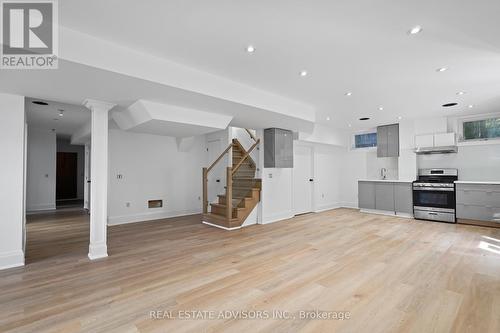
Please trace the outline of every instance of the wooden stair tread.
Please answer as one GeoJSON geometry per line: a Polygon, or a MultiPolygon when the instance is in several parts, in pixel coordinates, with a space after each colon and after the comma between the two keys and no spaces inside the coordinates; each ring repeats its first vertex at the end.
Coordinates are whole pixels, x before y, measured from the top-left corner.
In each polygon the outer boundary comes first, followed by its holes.
{"type": "MultiPolygon", "coordinates": [[[[216,203],[212,203],[209,205],[221,208],[226,208],[226,205],[224,204],[216,203]]],[[[234,207],[231,209],[236,210],[243,210],[246,208],[242,207],[234,207]]]]}

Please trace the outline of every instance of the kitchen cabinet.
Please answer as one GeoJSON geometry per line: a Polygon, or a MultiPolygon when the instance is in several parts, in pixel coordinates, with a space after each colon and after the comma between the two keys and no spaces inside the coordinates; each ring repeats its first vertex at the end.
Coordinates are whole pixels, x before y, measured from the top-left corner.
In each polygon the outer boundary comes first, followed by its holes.
{"type": "Polygon", "coordinates": [[[439,134],[435,134],[434,137],[434,145],[435,147],[454,146],[456,145],[456,137],[455,133],[441,133],[439,134]]]}
{"type": "Polygon", "coordinates": [[[377,127],[377,157],[399,157],[399,124],[394,124],[390,125],[386,125],[377,127]]]}
{"type": "Polygon", "coordinates": [[[395,211],[394,192],[394,183],[375,183],[375,209],[385,211],[395,211]]]}
{"type": "Polygon", "coordinates": [[[456,146],[456,133],[439,133],[435,134],[417,135],[415,137],[415,147],[418,148],[443,147],[450,146],[456,146]]]}
{"type": "Polygon", "coordinates": [[[477,183],[465,184],[457,183],[456,186],[456,215],[458,219],[485,221],[500,223],[500,184],[484,184],[477,183]]]}
{"type": "Polygon", "coordinates": [[[416,148],[429,147],[434,147],[434,136],[433,134],[429,134],[427,135],[419,135],[415,136],[415,144],[416,148]]]}
{"type": "Polygon", "coordinates": [[[264,168],[293,168],[293,134],[291,131],[277,128],[264,129],[264,168]]]}
{"type": "Polygon", "coordinates": [[[366,209],[375,209],[375,183],[371,182],[365,182],[361,181],[359,182],[358,183],[358,204],[359,208],[366,209]]]}
{"type": "Polygon", "coordinates": [[[413,198],[412,183],[396,183],[394,185],[394,189],[395,211],[397,212],[409,214],[413,214],[413,198]]]}
{"type": "Polygon", "coordinates": [[[358,183],[358,205],[360,209],[371,210],[378,210],[385,213],[392,212],[395,214],[413,215],[413,205],[412,182],[408,181],[372,180],[360,180],[358,183]]]}

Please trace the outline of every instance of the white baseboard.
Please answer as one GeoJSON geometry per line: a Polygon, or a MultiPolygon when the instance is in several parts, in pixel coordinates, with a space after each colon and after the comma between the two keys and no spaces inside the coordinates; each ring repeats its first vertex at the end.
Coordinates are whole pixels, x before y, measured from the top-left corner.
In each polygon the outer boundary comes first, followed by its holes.
{"type": "Polygon", "coordinates": [[[31,214],[44,211],[54,210],[56,209],[56,205],[51,203],[52,204],[40,204],[27,206],[26,211],[27,209],[27,214],[31,214]]]}
{"type": "Polygon", "coordinates": [[[143,213],[131,215],[115,216],[108,216],[108,226],[119,225],[123,224],[141,222],[145,221],[158,220],[168,218],[197,214],[201,214],[201,210],[187,210],[183,211],[160,211],[143,213]]]}
{"type": "Polygon", "coordinates": [[[316,213],[322,212],[335,209],[340,208],[342,207],[340,203],[331,203],[329,204],[317,206],[315,210],[313,211],[316,213]]]}
{"type": "Polygon", "coordinates": [[[394,211],[377,210],[371,209],[360,209],[361,214],[362,213],[366,213],[379,215],[392,216],[396,216],[394,211]]]}
{"type": "Polygon", "coordinates": [[[404,213],[396,212],[396,216],[400,217],[405,218],[413,219],[414,218],[413,214],[404,213]]]}
{"type": "Polygon", "coordinates": [[[293,211],[292,213],[291,211],[289,212],[274,214],[270,216],[264,217],[262,222],[259,224],[267,224],[276,222],[294,217],[293,211]]]}
{"type": "Polygon", "coordinates": [[[0,253],[0,270],[12,268],[17,267],[24,266],[25,263],[24,258],[24,254],[22,250],[17,250],[19,251],[15,251],[0,253]]]}
{"type": "Polygon", "coordinates": [[[358,204],[357,202],[340,202],[340,207],[344,208],[348,208],[359,209],[358,204]]]}
{"type": "Polygon", "coordinates": [[[88,256],[90,260],[95,260],[104,258],[108,256],[107,251],[107,244],[105,243],[90,243],[88,256]]]}
{"type": "Polygon", "coordinates": [[[228,231],[230,231],[237,230],[242,228],[242,226],[235,227],[231,228],[229,228],[222,226],[211,223],[210,222],[202,221],[202,223],[207,225],[221,229],[228,231]]]}

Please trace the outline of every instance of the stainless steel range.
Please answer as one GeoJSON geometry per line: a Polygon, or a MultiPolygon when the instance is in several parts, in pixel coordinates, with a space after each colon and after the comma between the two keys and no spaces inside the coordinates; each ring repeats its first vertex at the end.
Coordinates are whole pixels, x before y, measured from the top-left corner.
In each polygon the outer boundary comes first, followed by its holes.
{"type": "Polygon", "coordinates": [[[414,217],[418,219],[456,223],[456,217],[455,210],[456,206],[455,181],[458,180],[458,169],[419,169],[418,176],[418,180],[413,182],[413,193],[414,217]]]}

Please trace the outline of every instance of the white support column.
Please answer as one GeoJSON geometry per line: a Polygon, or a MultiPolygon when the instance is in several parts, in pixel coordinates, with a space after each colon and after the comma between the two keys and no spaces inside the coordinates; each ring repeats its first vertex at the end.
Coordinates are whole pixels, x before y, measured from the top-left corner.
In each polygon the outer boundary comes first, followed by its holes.
{"type": "Polygon", "coordinates": [[[90,211],[90,147],[91,149],[90,143],[86,143],[88,144],[85,144],[84,157],[84,209],[86,209],[90,211]]]}
{"type": "Polygon", "coordinates": [[[91,176],[90,197],[90,240],[88,257],[92,260],[107,257],[107,209],[108,169],[108,112],[116,105],[104,102],[92,100],[85,100],[84,105],[91,110],[91,153],[90,172],[91,176]]]}

